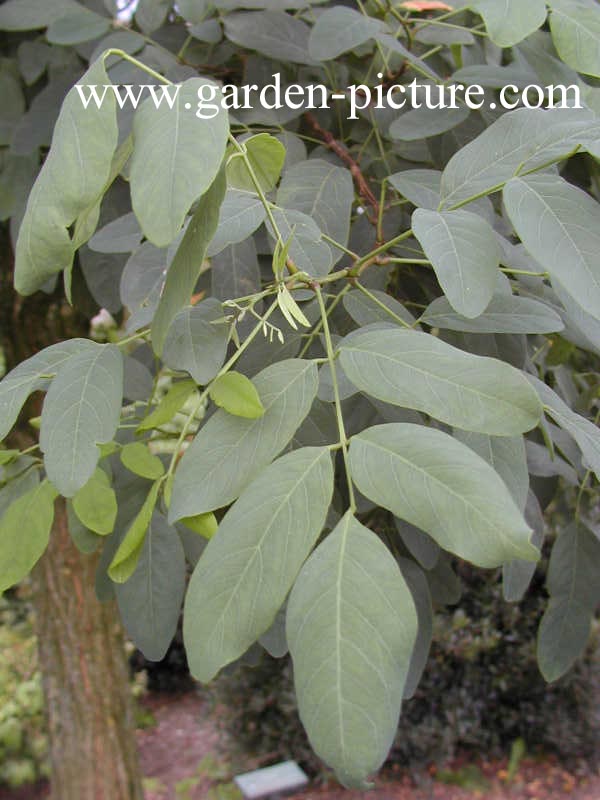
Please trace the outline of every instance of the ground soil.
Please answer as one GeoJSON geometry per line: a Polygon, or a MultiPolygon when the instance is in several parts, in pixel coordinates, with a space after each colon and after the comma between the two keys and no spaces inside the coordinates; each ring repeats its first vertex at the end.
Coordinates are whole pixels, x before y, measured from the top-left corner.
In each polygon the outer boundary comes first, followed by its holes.
{"type": "MultiPolygon", "coordinates": [[[[200,696],[193,692],[182,695],[150,695],[144,701],[144,706],[154,717],[156,724],[137,733],[145,782],[147,800],[209,800],[212,790],[231,780],[234,772],[257,767],[251,761],[233,766],[228,763],[227,744],[217,726],[214,712],[200,696]]],[[[464,758],[444,767],[451,778],[466,768],[475,768],[484,783],[478,789],[467,789],[441,782],[439,768],[433,767],[417,776],[391,772],[377,780],[375,787],[371,792],[349,791],[333,786],[316,786],[293,796],[295,800],[402,800],[543,800],[600,800],[600,775],[591,774],[584,769],[569,772],[553,759],[539,760],[524,759],[514,780],[507,782],[506,762],[489,762],[482,760],[477,764],[470,764],[464,758]]],[[[43,800],[48,797],[48,785],[41,784],[16,791],[0,790],[0,800],[43,800]]]]}

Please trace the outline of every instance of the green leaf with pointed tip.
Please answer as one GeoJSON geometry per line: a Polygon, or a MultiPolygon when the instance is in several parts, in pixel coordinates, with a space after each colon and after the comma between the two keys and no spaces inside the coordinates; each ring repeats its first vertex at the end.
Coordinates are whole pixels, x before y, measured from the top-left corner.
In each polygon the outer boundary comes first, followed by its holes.
{"type": "Polygon", "coordinates": [[[593,614],[600,599],[600,543],[594,534],[582,524],[575,522],[559,534],[552,550],[547,577],[547,584],[550,600],[541,621],[538,634],[537,655],[540,670],[547,681],[552,682],[560,678],[583,652],[588,641],[593,614]]]}
{"type": "Polygon", "coordinates": [[[378,537],[362,525],[348,512],[305,564],[291,592],[287,611],[286,632],[294,668],[294,679],[300,716],[314,750],[336,773],[339,780],[348,787],[364,788],[369,775],[379,768],[385,759],[396,734],[403,692],[417,631],[417,616],[410,592],[396,562],[378,537]]]}
{"type": "Polygon", "coordinates": [[[176,315],[171,324],[164,342],[163,361],[173,369],[187,371],[198,384],[205,385],[214,378],[223,364],[226,356],[229,337],[229,325],[218,321],[223,320],[224,310],[221,303],[213,298],[207,298],[193,307],[185,308],[176,315]]]}
{"type": "Polygon", "coordinates": [[[113,531],[118,511],[116,495],[114,491],[110,486],[105,471],[96,468],[96,471],[84,486],[73,496],[72,503],[73,510],[82,524],[91,531],[103,536],[108,535],[113,531]]]}
{"type": "Polygon", "coordinates": [[[152,486],[141,508],[131,523],[113,557],[108,569],[109,577],[116,583],[124,583],[130,578],[136,568],[147,532],[157,500],[161,483],[159,479],[152,486]]]}
{"type": "Polygon", "coordinates": [[[133,473],[145,478],[152,480],[156,480],[164,475],[164,467],[159,457],[151,453],[147,445],[141,442],[132,442],[124,446],[121,451],[120,456],[123,465],[133,473]]]}
{"type": "MultiPolygon", "coordinates": [[[[109,180],[118,139],[115,95],[107,91],[100,109],[92,102],[85,108],[75,86],[69,92],[63,103],[54,131],[50,151],[31,191],[17,241],[15,253],[15,289],[22,294],[32,294],[57,272],[71,269],[75,247],[68,230],[78,217],[99,202],[109,180]]],[[[79,82],[78,86],[110,84],[102,60],[94,62],[79,82]]]]}
{"type": "Polygon", "coordinates": [[[211,511],[207,513],[183,518],[179,521],[192,531],[209,540],[213,537],[217,530],[218,526],[218,522],[215,516],[211,511]]]}
{"type": "Polygon", "coordinates": [[[40,447],[44,455],[44,464],[48,477],[64,497],[71,497],[82,488],[93,474],[100,456],[98,445],[112,441],[119,424],[123,392],[123,356],[115,344],[101,345],[96,344],[93,349],[83,351],[72,356],[61,366],[47,393],[42,412],[40,434],[40,447]]]}
{"type": "Polygon", "coordinates": [[[479,316],[489,304],[495,290],[499,264],[502,253],[494,231],[487,221],[476,214],[462,210],[441,213],[420,208],[414,211],[412,218],[412,228],[427,257],[431,262],[439,282],[452,307],[459,313],[470,318],[479,316]]]}
{"type": "Polygon", "coordinates": [[[171,324],[179,311],[189,304],[197,282],[206,253],[206,249],[217,228],[219,215],[219,209],[224,196],[226,186],[224,173],[220,171],[205,195],[201,198],[196,211],[191,219],[167,273],[166,279],[151,327],[153,349],[158,355],[162,354],[165,341],[171,324]]]}
{"type": "Polygon", "coordinates": [[[350,449],[350,466],[353,479],[360,491],[373,501],[428,533],[445,549],[482,567],[496,567],[515,558],[538,560],[539,552],[530,542],[531,531],[501,478],[483,459],[463,444],[442,431],[408,423],[391,423],[370,428],[352,438],[350,449]]]}
{"type": "MultiPolygon", "coordinates": [[[[270,192],[275,186],[280,176],[285,159],[285,147],[278,139],[267,133],[259,133],[244,140],[242,144],[246,151],[246,156],[263,192],[270,192]]],[[[243,157],[235,151],[227,163],[227,182],[230,187],[249,192],[256,192],[256,187],[243,157]]]]}
{"type": "Polygon", "coordinates": [[[496,359],[467,354],[429,334],[408,330],[390,328],[378,330],[366,330],[351,334],[340,344],[340,362],[347,376],[357,388],[380,400],[424,412],[455,427],[495,435],[516,435],[533,428],[541,418],[541,404],[522,374],[512,366],[496,359]]]}
{"type": "Polygon", "coordinates": [[[326,447],[295,450],[277,460],[259,474],[224,517],[215,536],[210,541],[193,572],[186,599],[184,617],[184,639],[191,672],[198,680],[209,681],[222,667],[240,657],[272,624],[300,569],[322,530],[333,491],[333,471],[331,455],[326,447]]]}
{"type": "Polygon", "coordinates": [[[47,546],[54,516],[54,501],[58,493],[46,479],[24,493],[10,505],[0,519],[0,593],[22,580],[31,570],[43,553],[47,546]]]}
{"type": "Polygon", "coordinates": [[[255,387],[250,379],[238,372],[231,371],[216,378],[210,388],[210,397],[216,405],[224,409],[230,414],[251,419],[256,419],[262,416],[265,410],[255,387]]]}
{"type": "Polygon", "coordinates": [[[600,77],[600,11],[596,4],[589,4],[568,0],[551,0],[550,28],[553,42],[561,59],[572,68],[586,75],[600,77]]]}
{"type": "Polygon", "coordinates": [[[544,24],[546,17],[546,0],[529,0],[525,2],[521,0],[504,0],[500,2],[496,0],[477,0],[472,5],[473,9],[483,17],[490,39],[498,46],[504,48],[513,46],[529,36],[544,24]]]}
{"type": "Polygon", "coordinates": [[[268,366],[252,379],[265,410],[264,414],[256,420],[235,417],[220,408],[203,426],[184,455],[175,474],[170,511],[171,521],[217,509],[233,501],[251,481],[286,445],[309,412],[317,391],[318,381],[317,367],[312,361],[289,359],[268,366]]]}
{"type": "Polygon", "coordinates": [[[533,175],[526,178],[515,178],[505,185],[503,196],[505,206],[514,228],[527,249],[550,275],[558,280],[565,291],[586,311],[596,317],[600,317],[600,262],[597,255],[600,250],[600,205],[588,194],[558,176],[544,175],[533,175]]]}
{"type": "MultiPolygon", "coordinates": [[[[165,99],[158,109],[151,98],[146,99],[135,112],[133,132],[134,144],[130,173],[130,183],[133,208],[145,235],[155,246],[164,247],[171,243],[178,233],[192,204],[208,190],[219,172],[225,151],[228,132],[227,112],[219,108],[213,119],[198,118],[193,110],[197,107],[199,92],[221,91],[211,80],[193,77],[182,83],[171,109],[165,99]],[[159,158],[156,151],[157,141],[162,143],[159,158]]],[[[167,91],[174,97],[174,87],[166,87],[167,91]]]]}
{"type": "Polygon", "coordinates": [[[160,661],[165,655],[177,629],[186,581],[185,558],[183,548],[176,530],[171,527],[160,513],[155,512],[152,516],[132,575],[123,583],[118,584],[115,589],[118,606],[125,629],[136,647],[151,661],[160,661]]]}
{"type": "Polygon", "coordinates": [[[422,321],[433,327],[469,333],[495,333],[520,334],[550,333],[563,330],[564,325],[559,315],[552,307],[532,298],[496,293],[482,314],[474,319],[467,318],[454,311],[446,297],[440,297],[432,302],[423,313],[422,321]]]}
{"type": "Polygon", "coordinates": [[[158,405],[154,411],[144,418],[138,427],[137,432],[141,432],[159,427],[171,421],[175,415],[184,405],[193,392],[196,391],[196,383],[192,380],[183,380],[173,384],[158,405]]]}

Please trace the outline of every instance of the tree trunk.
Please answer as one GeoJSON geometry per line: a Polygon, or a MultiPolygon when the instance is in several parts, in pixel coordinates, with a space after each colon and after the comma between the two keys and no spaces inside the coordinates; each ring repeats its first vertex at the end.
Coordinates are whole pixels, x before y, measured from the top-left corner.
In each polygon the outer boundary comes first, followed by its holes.
{"type": "Polygon", "coordinates": [[[52,771],[52,797],[56,800],[139,800],[143,798],[133,720],[132,703],[122,631],[114,603],[100,604],[95,597],[94,580],[97,556],[82,555],[73,544],[68,531],[64,501],[58,500],[49,548],[34,570],[36,625],[49,728],[52,771]]]}

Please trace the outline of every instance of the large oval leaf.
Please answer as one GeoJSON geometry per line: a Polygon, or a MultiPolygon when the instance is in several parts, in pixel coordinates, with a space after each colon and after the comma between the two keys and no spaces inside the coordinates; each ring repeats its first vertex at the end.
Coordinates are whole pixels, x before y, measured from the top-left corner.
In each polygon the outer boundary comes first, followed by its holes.
{"type": "Polygon", "coordinates": [[[481,15],[485,22],[487,31],[492,41],[500,47],[504,48],[513,46],[527,37],[543,25],[546,18],[546,5],[545,0],[529,0],[525,2],[521,0],[505,0],[501,3],[496,0],[477,0],[472,4],[475,11],[481,15]]]}
{"type": "Polygon", "coordinates": [[[514,435],[529,430],[537,424],[541,416],[541,404],[525,378],[518,370],[496,359],[471,355],[451,346],[431,335],[414,331],[391,328],[358,332],[347,337],[340,345],[340,362],[347,376],[360,390],[380,400],[424,412],[455,427],[496,435],[514,435]]]}
{"type": "Polygon", "coordinates": [[[210,541],[193,572],[186,598],[184,621],[184,639],[191,672],[199,680],[208,681],[225,665],[238,658],[269,628],[323,527],[333,491],[333,470],[330,450],[322,448],[302,448],[284,456],[267,467],[249,486],[224,517],[215,536],[210,541]]]}
{"type": "Polygon", "coordinates": [[[513,559],[538,560],[539,552],[530,542],[531,531],[501,478],[480,456],[452,437],[442,431],[408,423],[391,423],[370,428],[352,438],[350,453],[351,474],[359,490],[373,501],[428,533],[445,549],[482,567],[495,567],[513,559]]]}
{"type": "MultiPolygon", "coordinates": [[[[134,149],[131,161],[130,182],[133,208],[146,238],[159,247],[167,246],[177,235],[193,202],[206,192],[218,173],[224,156],[228,132],[227,112],[220,108],[220,88],[210,81],[202,78],[190,78],[182,84],[171,109],[164,98],[158,109],[151,98],[146,99],[136,111],[133,130],[134,138],[134,149]],[[198,118],[194,112],[198,103],[199,92],[209,92],[216,89],[218,112],[210,119],[198,118]],[[157,142],[161,143],[160,157],[157,157],[157,142]]],[[[175,89],[168,87],[173,98],[175,89]]]]}
{"type": "Polygon", "coordinates": [[[304,566],[291,593],[287,614],[286,632],[294,667],[294,677],[300,716],[315,751],[335,772],[341,782],[350,787],[364,787],[366,778],[383,764],[396,733],[404,687],[416,637],[417,617],[411,594],[396,562],[378,537],[362,525],[348,512],[304,566]]]}
{"type": "Polygon", "coordinates": [[[257,474],[266,465],[282,450],[309,412],[317,391],[318,380],[317,369],[314,362],[290,359],[269,366],[252,379],[266,412],[259,419],[247,419],[232,416],[220,408],[201,429],[182,459],[175,476],[169,519],[174,520],[207,512],[226,505],[235,499],[257,474]]]}
{"type": "Polygon", "coordinates": [[[553,42],[560,57],[564,62],[579,72],[596,77],[600,77],[600,11],[596,4],[590,4],[568,0],[552,0],[551,4],[550,26],[553,42]]]}

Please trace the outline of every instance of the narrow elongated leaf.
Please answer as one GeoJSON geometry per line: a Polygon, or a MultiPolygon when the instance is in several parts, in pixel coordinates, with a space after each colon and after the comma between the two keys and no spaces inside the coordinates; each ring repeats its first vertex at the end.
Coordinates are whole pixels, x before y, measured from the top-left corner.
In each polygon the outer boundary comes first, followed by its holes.
{"type": "Polygon", "coordinates": [[[496,333],[519,334],[551,333],[563,330],[564,325],[558,313],[551,307],[534,299],[506,294],[495,293],[482,315],[474,319],[467,318],[454,311],[446,297],[440,297],[433,301],[424,312],[422,320],[433,327],[469,333],[496,333]]]}
{"type": "Polygon", "coordinates": [[[205,193],[217,176],[225,151],[228,132],[227,112],[221,109],[210,119],[198,118],[194,112],[198,102],[199,92],[220,91],[215,84],[205,78],[190,78],[182,84],[171,109],[165,98],[158,109],[151,97],[144,101],[136,112],[134,120],[134,149],[131,162],[130,181],[133,208],[146,238],[159,247],[167,246],[177,235],[193,202],[205,193]],[[156,153],[156,142],[163,143],[159,158],[156,153]]]}
{"type": "MultiPolygon", "coordinates": [[[[252,12],[239,12],[228,14],[225,19],[225,33],[228,39],[241,46],[254,50],[276,60],[301,64],[315,64],[313,58],[309,55],[308,44],[310,29],[303,21],[280,10],[272,10],[252,12]]],[[[281,5],[277,4],[276,8],[280,9],[281,5]]]]}
{"type": "MultiPolygon", "coordinates": [[[[502,586],[504,599],[508,602],[519,602],[523,597],[532,579],[536,569],[536,564],[518,559],[503,565],[502,574],[502,586]]],[[[534,532],[531,540],[533,544],[541,549],[544,539],[545,524],[543,514],[537,497],[530,488],[527,498],[524,515],[526,520],[534,532]]]]}
{"type": "Polygon", "coordinates": [[[152,486],[146,497],[142,506],[131,522],[114,555],[108,569],[109,576],[116,583],[124,583],[130,578],[136,568],[155,507],[160,487],[160,481],[156,481],[152,486]]]}
{"type": "Polygon", "coordinates": [[[547,681],[555,681],[565,673],[585,649],[589,636],[592,617],[600,598],[600,542],[583,524],[573,523],[560,534],[553,547],[548,570],[547,585],[550,596],[549,603],[540,624],[537,646],[537,654],[540,670],[547,681]]]}
{"type": "Polygon", "coordinates": [[[255,420],[234,417],[221,409],[214,414],[201,429],[183,457],[175,474],[170,512],[172,520],[207,512],[224,506],[234,500],[256,475],[258,471],[269,463],[291,439],[294,433],[309,412],[317,391],[318,379],[316,364],[308,361],[291,359],[278,362],[264,369],[254,377],[253,381],[265,410],[264,415],[255,420]]]}
{"type": "Polygon", "coordinates": [[[185,588],[185,558],[182,545],[175,529],[169,526],[163,516],[157,512],[152,517],[139,557],[138,563],[131,577],[124,583],[117,586],[115,590],[120,613],[129,637],[149,661],[160,661],[165,655],[176,632],[185,588]]]}
{"type": "Polygon", "coordinates": [[[597,139],[597,124],[586,110],[553,109],[548,111],[522,108],[506,113],[476,138],[456,153],[449,161],[442,175],[441,198],[446,209],[484,192],[499,188],[517,173],[533,169],[570,153],[594,131],[597,139]]]}
{"type": "Polygon", "coordinates": [[[161,354],[169,328],[177,313],[189,304],[204,261],[207,246],[217,227],[220,206],[225,192],[225,175],[220,171],[212,185],[201,199],[168,270],[165,283],[151,328],[153,348],[157,354],[161,354]]]}
{"type": "MultiPolygon", "coordinates": [[[[115,96],[112,92],[107,92],[99,109],[93,102],[85,109],[76,88],[71,88],[63,104],[54,131],[51,148],[30,194],[25,213],[19,232],[15,254],[15,287],[21,294],[30,294],[37,290],[54,274],[71,268],[74,250],[68,230],[78,217],[98,202],[109,179],[118,137],[115,96]]],[[[79,81],[79,85],[105,85],[110,82],[102,61],[96,61],[79,81]]]]}
{"type": "Polygon", "coordinates": [[[224,409],[231,414],[251,419],[260,418],[264,413],[264,408],[257,391],[251,380],[242,374],[231,370],[217,378],[211,386],[210,396],[214,403],[224,409]]]}
{"type": "Polygon", "coordinates": [[[515,178],[506,185],[503,194],[505,206],[512,223],[526,248],[551,276],[556,278],[565,289],[585,311],[600,319],[600,206],[590,195],[557,176],[534,175],[523,179],[515,178]]]}
{"type": "Polygon", "coordinates": [[[386,27],[382,23],[351,8],[340,6],[336,6],[321,13],[311,31],[308,44],[310,54],[316,61],[326,61],[334,59],[343,53],[353,49],[366,42],[386,27]]]}
{"type": "Polygon", "coordinates": [[[173,384],[155,409],[143,419],[138,428],[138,432],[160,427],[162,425],[171,421],[175,415],[184,405],[188,399],[196,390],[196,386],[193,380],[184,380],[173,384]]]}
{"type": "Polygon", "coordinates": [[[11,504],[0,519],[0,593],[19,582],[28,574],[46,549],[54,516],[54,503],[57,493],[53,486],[45,479],[39,485],[32,487],[11,504]]]}
{"type": "Polygon", "coordinates": [[[98,468],[88,482],[73,496],[72,507],[81,523],[90,530],[99,535],[109,535],[113,530],[117,515],[117,502],[115,492],[110,486],[105,472],[98,468]]]}
{"type": "Polygon", "coordinates": [[[215,536],[209,542],[194,571],[186,598],[184,621],[184,639],[191,672],[199,680],[208,681],[225,665],[238,658],[271,626],[300,569],[322,530],[333,491],[333,472],[331,455],[327,448],[301,448],[280,458],[259,474],[224,517],[215,536]]]}
{"type": "Polygon", "coordinates": [[[0,383],[0,440],[5,438],[14,424],[20,411],[28,396],[34,391],[47,389],[51,380],[62,364],[75,354],[84,351],[91,351],[95,349],[95,343],[85,339],[72,339],[48,347],[31,357],[23,361],[6,375],[0,383]]]}
{"type": "Polygon", "coordinates": [[[360,331],[347,337],[340,345],[340,362],[347,376],[359,389],[380,400],[424,412],[455,427],[495,435],[515,435],[535,427],[541,416],[541,404],[522,374],[510,365],[495,359],[470,355],[443,342],[430,334],[392,328],[384,330],[360,331]]]}
{"type": "Polygon", "coordinates": [[[572,68],[586,75],[600,77],[600,11],[595,4],[590,4],[569,0],[554,0],[551,2],[550,27],[553,41],[560,58],[572,68]]]}
{"type": "Polygon", "coordinates": [[[483,17],[487,31],[492,41],[502,48],[511,47],[523,40],[543,25],[546,18],[546,5],[545,0],[533,0],[524,3],[520,0],[477,0],[472,4],[475,11],[483,17]]]}
{"type": "Polygon", "coordinates": [[[544,405],[544,409],[558,425],[570,434],[576,441],[584,457],[587,466],[594,471],[600,481],[600,429],[589,420],[573,411],[553,390],[541,381],[533,376],[527,376],[544,405]]]}
{"type": "Polygon", "coordinates": [[[305,564],[291,593],[287,611],[286,632],[294,667],[294,678],[300,716],[314,750],[336,773],[339,780],[348,787],[365,787],[367,777],[383,764],[396,733],[404,687],[417,631],[417,617],[411,594],[396,562],[378,537],[362,525],[348,512],[305,564]]]}
{"type": "Polygon", "coordinates": [[[415,210],[412,217],[412,228],[427,257],[431,262],[444,293],[455,310],[464,316],[471,318],[479,316],[489,304],[495,289],[501,253],[494,231],[484,219],[473,213],[464,210],[442,213],[420,208],[415,210]]]}
{"type": "Polygon", "coordinates": [[[91,350],[86,350],[73,356],[62,365],[46,396],[41,417],[40,444],[48,477],[64,497],[71,497],[87,482],[94,472],[101,453],[96,445],[112,441],[119,423],[123,392],[123,360],[119,349],[113,345],[97,345],[91,350]]]}
{"type": "Polygon", "coordinates": [[[186,371],[201,385],[206,384],[213,378],[224,363],[229,335],[228,325],[215,321],[223,318],[222,304],[210,297],[194,307],[186,308],[177,314],[169,328],[164,344],[163,359],[171,368],[186,371]]]}
{"type": "Polygon", "coordinates": [[[417,614],[418,622],[417,636],[413,650],[404,689],[404,699],[410,699],[415,693],[427,663],[433,634],[433,615],[432,602],[427,580],[422,570],[411,559],[399,558],[399,565],[405,580],[411,593],[417,614]]]}
{"type": "Polygon", "coordinates": [[[480,566],[495,567],[514,558],[536,561],[540,553],[529,541],[531,532],[502,479],[481,457],[449,435],[438,430],[407,423],[393,423],[369,428],[351,439],[350,464],[353,478],[360,491],[373,501],[428,533],[445,549],[480,566]]]}
{"type": "Polygon", "coordinates": [[[220,208],[218,225],[207,249],[207,255],[211,257],[217,255],[229,245],[240,243],[247,239],[259,226],[264,220],[266,212],[260,199],[255,194],[235,189],[228,189],[220,208]]]}

